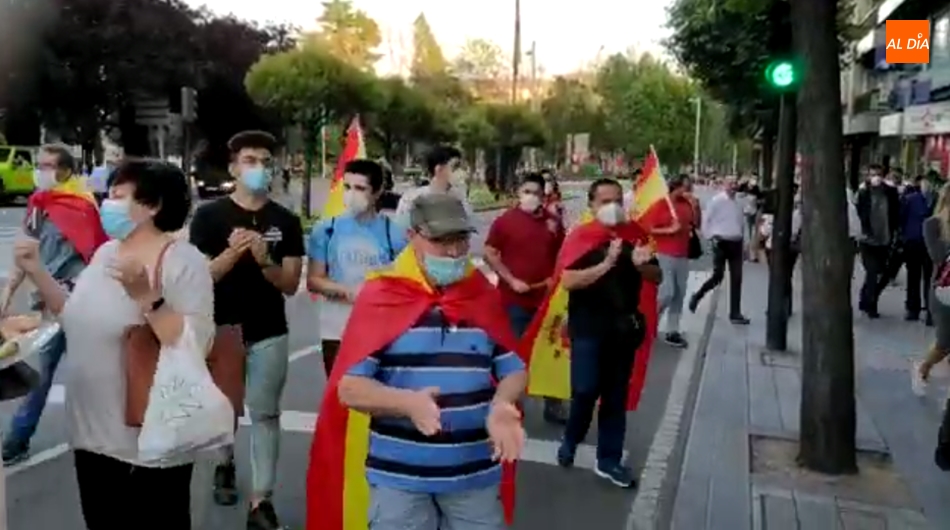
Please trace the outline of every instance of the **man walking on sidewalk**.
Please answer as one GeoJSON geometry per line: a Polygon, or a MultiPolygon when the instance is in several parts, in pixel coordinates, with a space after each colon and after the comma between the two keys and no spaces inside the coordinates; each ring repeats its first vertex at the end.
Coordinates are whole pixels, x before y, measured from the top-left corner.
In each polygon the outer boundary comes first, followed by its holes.
{"type": "Polygon", "coordinates": [[[695,311],[703,297],[723,282],[727,265],[729,270],[730,304],[730,320],[733,324],[746,325],[751,321],[741,313],[741,296],[743,257],[744,216],[742,206],[736,198],[736,182],[734,177],[726,177],[723,182],[723,190],[711,199],[705,213],[702,225],[705,233],[711,240],[713,249],[713,273],[688,302],[691,313],[695,311]]]}
{"type": "Polygon", "coordinates": [[[886,283],[888,261],[896,241],[900,223],[900,200],[896,188],[883,181],[881,166],[875,164],[869,167],[867,183],[858,190],[856,207],[861,226],[861,236],[860,249],[862,264],[865,271],[865,278],[860,292],[859,307],[870,318],[879,318],[878,301],[881,290],[886,283]]]}

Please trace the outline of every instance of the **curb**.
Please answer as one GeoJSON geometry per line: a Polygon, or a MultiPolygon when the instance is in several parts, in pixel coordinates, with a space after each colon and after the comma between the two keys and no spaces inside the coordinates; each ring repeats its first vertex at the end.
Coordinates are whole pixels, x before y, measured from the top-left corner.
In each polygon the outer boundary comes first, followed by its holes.
{"type": "MultiPolygon", "coordinates": [[[[625,526],[625,530],[659,530],[668,528],[677,487],[697,393],[707,348],[716,316],[721,289],[716,287],[706,304],[699,304],[700,335],[693,346],[683,352],[674,372],[664,413],[647,454],[646,461],[640,475],[640,481],[625,526]]],[[[708,277],[709,273],[704,271],[695,277],[698,282],[708,277]]],[[[697,286],[689,285],[687,292],[695,292],[697,286]]]]}

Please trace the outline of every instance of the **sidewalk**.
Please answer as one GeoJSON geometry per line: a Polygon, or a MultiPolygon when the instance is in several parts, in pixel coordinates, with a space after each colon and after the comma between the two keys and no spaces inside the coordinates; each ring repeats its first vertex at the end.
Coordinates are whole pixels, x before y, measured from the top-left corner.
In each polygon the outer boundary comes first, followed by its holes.
{"type": "Polygon", "coordinates": [[[933,453],[945,389],[935,384],[925,399],[914,396],[910,384],[911,363],[930,345],[933,331],[922,324],[903,322],[903,287],[890,287],[882,296],[880,307],[883,318],[872,321],[862,315],[854,318],[857,398],[857,435],[859,476],[832,478],[805,471],[796,465],[801,380],[800,359],[801,329],[800,281],[795,281],[795,313],[789,323],[789,352],[780,355],[764,352],[767,271],[764,265],[746,264],[743,291],[743,309],[753,324],[739,328],[728,323],[725,291],[722,296],[708,347],[669,528],[676,530],[728,530],[761,529],[844,530],[861,529],[906,530],[950,528],[950,478],[933,464],[933,453]]]}

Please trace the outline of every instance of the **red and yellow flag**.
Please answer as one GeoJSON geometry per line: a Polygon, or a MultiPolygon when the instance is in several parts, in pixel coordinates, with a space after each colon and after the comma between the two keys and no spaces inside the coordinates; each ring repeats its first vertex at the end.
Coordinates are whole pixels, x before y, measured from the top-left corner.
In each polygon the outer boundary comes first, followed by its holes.
{"type": "Polygon", "coordinates": [[[344,213],[343,188],[344,168],[349,161],[356,159],[366,158],[366,151],[358,116],[352,120],[348,128],[343,151],[338,160],[330,190],[323,208],[321,219],[329,219],[344,213]]]}
{"type": "Polygon", "coordinates": [[[631,215],[634,219],[638,219],[652,206],[661,201],[668,201],[669,192],[666,181],[663,177],[657,155],[652,145],[643,164],[641,175],[633,185],[633,193],[634,199],[631,204],[631,215]]]}
{"type": "Polygon", "coordinates": [[[38,210],[44,213],[82,257],[84,261],[88,263],[97,249],[109,239],[102,227],[97,205],[94,196],[87,190],[83,181],[78,178],[71,178],[49,190],[37,190],[29,197],[25,222],[30,223],[38,210]]]}
{"type": "MultiPolygon", "coordinates": [[[[368,526],[369,488],[364,470],[369,446],[369,416],[346,408],[338,399],[339,380],[353,366],[390,343],[413,325],[430,307],[439,306],[447,319],[454,323],[464,321],[485,331],[496,344],[511,350],[516,350],[517,342],[511,331],[498,292],[481,272],[471,265],[466,279],[440,290],[433,289],[426,280],[413,250],[408,248],[400,254],[389,268],[370,273],[356,300],[342,338],[340,351],[326,387],[311,449],[307,483],[307,530],[366,530],[368,526]]],[[[509,525],[513,517],[514,499],[514,464],[505,464],[500,492],[509,525]]]]}

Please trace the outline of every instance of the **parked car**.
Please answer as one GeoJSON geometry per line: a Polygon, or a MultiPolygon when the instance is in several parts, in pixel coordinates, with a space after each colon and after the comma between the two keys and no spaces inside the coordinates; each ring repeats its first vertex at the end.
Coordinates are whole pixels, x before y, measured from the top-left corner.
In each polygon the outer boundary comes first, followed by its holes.
{"type": "Polygon", "coordinates": [[[6,202],[23,197],[28,197],[35,189],[33,175],[36,149],[30,147],[8,146],[0,146],[0,200],[6,202]]]}
{"type": "Polygon", "coordinates": [[[235,184],[234,179],[227,171],[214,169],[193,173],[193,177],[197,194],[200,199],[204,199],[226,195],[233,191],[235,184]]]}

